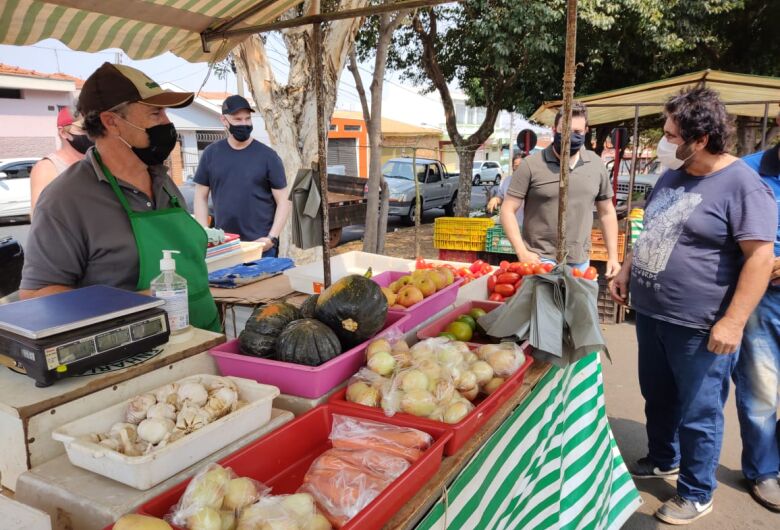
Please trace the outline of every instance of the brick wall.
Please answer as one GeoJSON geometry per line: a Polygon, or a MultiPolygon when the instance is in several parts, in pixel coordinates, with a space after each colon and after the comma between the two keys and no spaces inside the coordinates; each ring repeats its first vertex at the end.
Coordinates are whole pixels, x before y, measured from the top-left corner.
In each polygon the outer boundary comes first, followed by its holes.
{"type": "Polygon", "coordinates": [[[0,137],[0,159],[13,158],[38,157],[42,157],[56,150],[56,145],[54,137],[49,138],[43,137],[0,137]]]}

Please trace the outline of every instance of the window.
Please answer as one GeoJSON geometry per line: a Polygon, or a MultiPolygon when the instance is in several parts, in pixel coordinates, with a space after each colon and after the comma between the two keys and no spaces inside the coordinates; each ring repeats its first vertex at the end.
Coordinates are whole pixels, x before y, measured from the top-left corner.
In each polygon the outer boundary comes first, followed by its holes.
{"type": "Polygon", "coordinates": [[[338,131],[338,126],[334,124],[330,124],[329,129],[329,131],[338,131]]]}
{"type": "Polygon", "coordinates": [[[427,182],[432,183],[441,182],[441,175],[438,164],[429,164],[427,172],[428,172],[427,182]]]}
{"type": "Polygon", "coordinates": [[[30,177],[30,173],[34,163],[21,163],[17,164],[13,164],[8,166],[4,169],[2,169],[2,172],[6,173],[6,178],[10,180],[11,179],[22,179],[30,177]]]}
{"type": "Polygon", "coordinates": [[[0,88],[0,98],[5,99],[22,99],[22,95],[21,90],[17,89],[0,88]]]}
{"type": "Polygon", "coordinates": [[[344,131],[361,131],[362,129],[363,128],[359,125],[345,125],[344,127],[344,131]]]}
{"type": "Polygon", "coordinates": [[[455,107],[456,119],[457,123],[462,124],[466,124],[466,107],[464,102],[455,102],[455,107]]]}

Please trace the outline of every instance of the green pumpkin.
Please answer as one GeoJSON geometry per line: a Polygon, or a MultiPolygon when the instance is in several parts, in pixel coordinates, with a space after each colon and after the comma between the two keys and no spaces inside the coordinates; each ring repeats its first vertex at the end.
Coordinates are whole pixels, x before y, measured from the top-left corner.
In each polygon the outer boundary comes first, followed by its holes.
{"type": "Polygon", "coordinates": [[[303,303],[300,308],[303,318],[314,318],[317,301],[319,298],[319,294],[315,294],[309,296],[303,303]]]}
{"type": "Polygon", "coordinates": [[[276,340],[286,326],[292,322],[301,318],[301,312],[294,306],[284,302],[277,302],[258,307],[253,312],[239,336],[239,345],[241,353],[257,357],[272,358],[275,352],[276,340]]]}
{"type": "Polygon", "coordinates": [[[339,280],[333,284],[320,295],[316,305],[315,317],[327,325],[336,333],[344,349],[349,349],[371,338],[384,327],[388,310],[387,300],[379,285],[372,280],[360,275],[349,275],[339,280]]]}
{"type": "Polygon", "coordinates": [[[342,353],[340,342],[332,330],[322,323],[313,319],[302,319],[291,323],[283,330],[276,343],[276,360],[286,362],[310,366],[319,366],[342,353]]]}

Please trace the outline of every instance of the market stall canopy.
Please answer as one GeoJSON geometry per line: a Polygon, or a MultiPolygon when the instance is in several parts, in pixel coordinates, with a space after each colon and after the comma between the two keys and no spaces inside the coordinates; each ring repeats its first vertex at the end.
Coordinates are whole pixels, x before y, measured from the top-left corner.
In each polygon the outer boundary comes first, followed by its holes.
{"type": "Polygon", "coordinates": [[[247,36],[237,35],[212,43],[211,52],[205,52],[202,33],[241,29],[273,22],[288,9],[302,3],[303,0],[51,0],[5,0],[0,12],[0,44],[29,45],[47,38],[55,38],[74,50],[94,52],[110,48],[120,48],[132,59],[149,58],[170,51],[190,62],[216,61],[221,59],[247,36]]]}
{"type": "MultiPolygon", "coordinates": [[[[682,89],[700,84],[717,91],[731,114],[762,118],[765,114],[767,103],[771,106],[780,103],[780,78],[731,73],[714,70],[704,70],[693,73],[658,81],[576,98],[588,106],[588,120],[590,125],[600,125],[620,122],[634,118],[635,109],[638,105],[639,116],[656,115],[661,113],[664,102],[682,89]]],[[[553,125],[555,115],[562,101],[544,102],[529,119],[549,126],[553,125]]],[[[769,116],[773,116],[777,109],[769,108],[769,116]]]]}

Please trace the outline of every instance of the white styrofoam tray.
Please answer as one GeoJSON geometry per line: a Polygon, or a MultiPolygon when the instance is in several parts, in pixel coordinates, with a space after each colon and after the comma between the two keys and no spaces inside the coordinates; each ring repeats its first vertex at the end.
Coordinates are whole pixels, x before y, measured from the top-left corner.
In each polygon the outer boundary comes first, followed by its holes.
{"type": "MultiPolygon", "coordinates": [[[[227,445],[260,428],[270,420],[273,401],[280,393],[278,388],[242,378],[230,377],[238,386],[240,399],[247,402],[245,406],[159,449],[138,457],[130,457],[87,440],[88,434],[107,432],[114,423],[125,421],[125,413],[130,399],[65,425],[53,431],[52,438],[64,443],[68,457],[72,464],[117,481],[140,490],[148,489],[196,463],[227,445]]],[[[219,377],[211,374],[200,374],[181,379],[178,383],[197,381],[207,384],[219,377]]]]}
{"type": "MultiPolygon", "coordinates": [[[[397,271],[402,272],[414,270],[415,261],[385,256],[357,251],[354,251],[331,257],[331,277],[334,282],[350,274],[364,274],[370,266],[374,274],[390,271],[397,271]]],[[[290,269],[283,272],[289,279],[293,289],[302,293],[313,294],[317,291],[317,285],[324,281],[322,260],[290,269]]]]}

